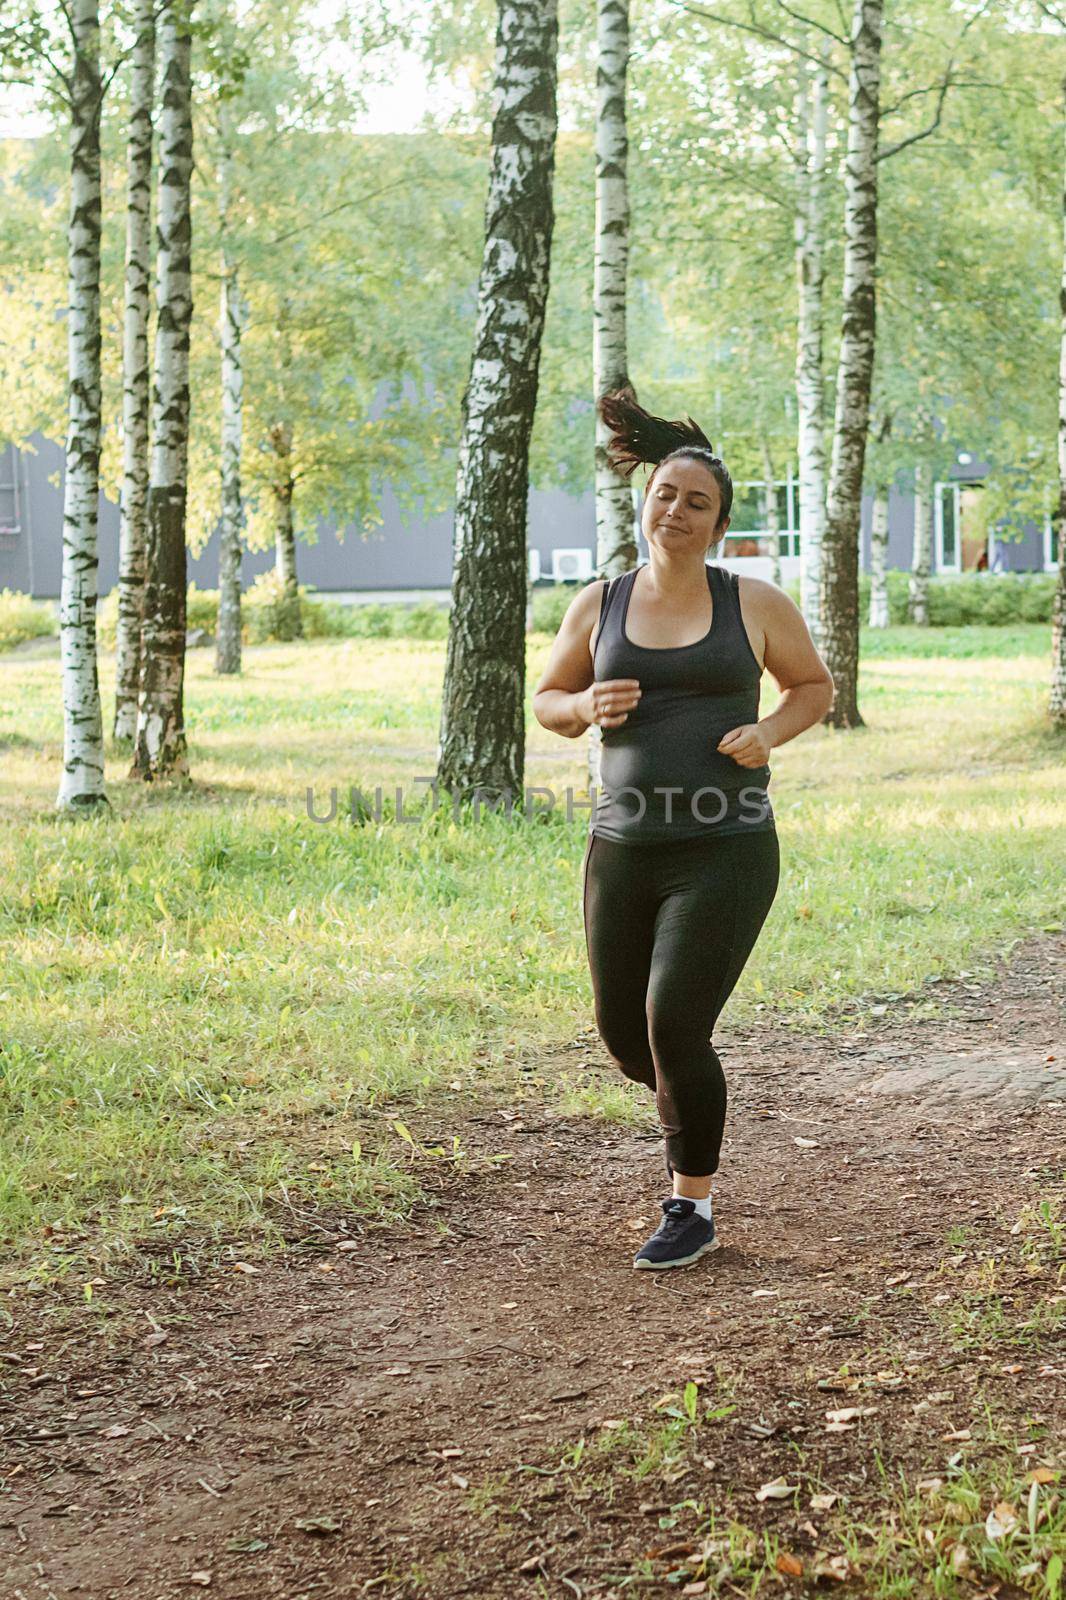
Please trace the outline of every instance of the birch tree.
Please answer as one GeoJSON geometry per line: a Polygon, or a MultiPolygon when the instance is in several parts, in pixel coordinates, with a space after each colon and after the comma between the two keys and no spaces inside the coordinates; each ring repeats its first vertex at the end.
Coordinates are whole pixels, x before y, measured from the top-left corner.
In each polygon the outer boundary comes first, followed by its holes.
{"type": "Polygon", "coordinates": [[[235,674],[241,671],[241,531],[244,521],[241,487],[241,464],[243,409],[242,333],[248,310],[241,291],[238,260],[233,241],[230,208],[232,180],[232,154],[227,116],[224,105],[219,111],[222,123],[219,159],[219,220],[221,287],[220,326],[221,382],[219,597],[215,667],[219,674],[235,674]]]}
{"type": "Polygon", "coordinates": [[[928,599],[932,552],[932,517],[933,511],[930,470],[926,463],[920,463],[915,470],[915,484],[912,562],[908,593],[908,618],[917,626],[929,626],[928,599]]]}
{"type": "Polygon", "coordinates": [[[279,420],[270,427],[270,441],[274,457],[272,485],[275,543],[275,569],[285,615],[283,631],[286,638],[301,638],[303,631],[296,563],[296,542],[293,515],[293,500],[295,485],[293,470],[293,426],[286,420],[279,420]]]}
{"type": "Polygon", "coordinates": [[[497,103],[493,122],[491,161],[473,357],[464,403],[456,495],[452,605],[442,701],[438,781],[460,794],[479,789],[498,801],[521,792],[524,773],[525,610],[529,441],[536,400],[541,338],[548,290],[553,213],[552,186],[556,128],[557,0],[498,0],[495,75],[497,103]]]}
{"type": "Polygon", "coordinates": [[[781,585],[780,544],[780,520],[772,444],[767,434],[763,433],[760,441],[762,462],[763,496],[762,518],[765,531],[770,546],[772,565],[771,579],[776,585],[781,585]]]}
{"type": "Polygon", "coordinates": [[[101,432],[101,347],[100,292],[101,197],[100,124],[102,93],[99,14],[96,0],[73,0],[68,13],[74,50],[69,83],[70,127],[70,198],[68,236],[68,418],[63,505],[63,550],[60,613],[64,723],[63,770],[56,803],[60,809],[90,809],[105,802],[102,716],[96,650],[96,614],[98,575],[97,531],[101,432]]]}
{"type": "Polygon", "coordinates": [[[870,570],[871,580],[868,621],[871,628],[880,629],[888,627],[890,622],[889,600],[886,575],[889,531],[888,502],[889,489],[885,483],[879,482],[875,485],[872,512],[870,570]]]}
{"type": "Polygon", "coordinates": [[[169,0],[160,16],[161,100],[158,207],[157,212],[157,316],[153,393],[153,440],[150,482],[144,623],[144,668],[132,775],[147,779],[189,776],[184,718],[184,681],[186,614],[186,507],[189,418],[189,345],[192,308],[190,179],[192,170],[191,39],[189,11],[184,0],[169,0]]]}
{"type": "Polygon", "coordinates": [[[820,600],[821,651],[834,679],[836,697],[826,721],[835,727],[852,728],[863,725],[857,702],[858,638],[858,564],[864,464],[875,346],[877,231],[877,169],[883,0],[856,0],[853,24],[845,182],[845,238],[843,298],[833,443],[822,554],[820,600]]]}
{"type": "Polygon", "coordinates": [[[114,735],[117,740],[131,740],[135,737],[142,668],[142,638],[146,556],[150,386],[149,323],[151,280],[151,183],[155,56],[155,0],[136,0],[133,22],[136,32],[131,65],[129,128],[127,150],[126,240],[123,336],[122,410],[123,474],[120,503],[119,564],[114,735]]]}
{"type": "Polygon", "coordinates": [[[823,360],[824,310],[824,190],[828,112],[827,44],[823,44],[815,69],[805,57],[798,61],[797,130],[799,153],[795,223],[796,266],[798,287],[796,361],[797,433],[801,607],[817,647],[821,632],[819,605],[822,543],[825,523],[825,388],[823,360]]]}
{"type": "MultiPolygon", "coordinates": [[[[1063,254],[1060,283],[1060,351],[1059,374],[1058,457],[1059,489],[1055,524],[1058,546],[1057,579],[1053,611],[1051,687],[1049,701],[1049,714],[1053,725],[1066,728],[1066,166],[1064,166],[1062,215],[1063,223],[1063,254]]],[[[1063,85],[1064,107],[1063,125],[1066,130],[1066,80],[1063,85]]]]}
{"type": "MultiPolygon", "coordinates": [[[[597,38],[595,155],[596,161],[593,308],[593,398],[629,386],[627,338],[627,275],[630,221],[627,170],[628,153],[626,87],[629,52],[629,0],[597,0],[597,38]]],[[[633,489],[612,469],[606,452],[611,432],[595,410],[595,490],[598,578],[609,580],[637,565],[637,549],[633,489]]],[[[589,788],[600,788],[601,730],[595,724],[587,732],[589,788]]]]}
{"type": "MultiPolygon", "coordinates": [[[[629,51],[629,0],[598,0],[595,223],[593,306],[593,370],[595,398],[629,384],[626,316],[629,219],[627,168],[626,82],[629,51]]],[[[636,565],[637,551],[631,488],[610,466],[607,454],[610,432],[596,413],[595,478],[598,576],[610,579],[636,565]]]]}

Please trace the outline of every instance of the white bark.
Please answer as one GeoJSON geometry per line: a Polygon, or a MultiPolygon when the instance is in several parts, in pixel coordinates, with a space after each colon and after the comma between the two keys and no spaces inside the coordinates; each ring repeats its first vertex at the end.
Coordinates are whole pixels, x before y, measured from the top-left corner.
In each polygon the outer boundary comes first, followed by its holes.
{"type": "Polygon", "coordinates": [[[886,573],[889,526],[888,515],[888,487],[880,483],[875,490],[871,534],[871,580],[869,618],[869,627],[879,629],[889,627],[890,615],[886,573]]]}
{"type": "Polygon", "coordinates": [[[777,493],[772,452],[768,439],[763,437],[761,441],[762,468],[763,474],[763,521],[770,545],[772,561],[772,581],[780,588],[781,582],[780,551],[780,523],[777,493]]]}
{"type": "Polygon", "coordinates": [[[162,90],[157,218],[157,313],[144,636],[145,655],[133,774],[149,779],[189,775],[183,709],[186,602],[185,528],[189,413],[189,341],[192,306],[190,177],[192,172],[191,37],[187,8],[177,0],[170,0],[160,15],[159,29],[162,90]]]}
{"type": "Polygon", "coordinates": [[[219,164],[219,212],[222,276],[220,318],[221,376],[221,410],[219,604],[216,639],[216,672],[230,675],[241,671],[241,532],[244,522],[241,488],[241,461],[243,422],[243,381],[242,336],[248,308],[241,294],[238,265],[233,246],[230,211],[232,156],[226,137],[225,111],[222,107],[223,133],[219,164]]]}
{"type": "Polygon", "coordinates": [[[1051,684],[1049,702],[1049,716],[1056,726],[1066,728],[1066,171],[1064,171],[1063,208],[1063,256],[1060,289],[1060,349],[1058,447],[1059,495],[1055,530],[1058,538],[1058,572],[1053,611],[1051,684]]]}
{"type": "Polygon", "coordinates": [[[70,200],[68,238],[68,412],[63,511],[63,550],[60,615],[64,720],[63,770],[56,803],[60,809],[82,809],[105,803],[103,732],[96,649],[96,613],[98,578],[97,532],[101,414],[100,248],[101,232],[100,115],[101,99],[99,18],[96,0],[72,0],[70,17],[74,41],[74,58],[70,86],[70,200]]]}
{"type": "Polygon", "coordinates": [[[820,578],[820,648],[835,683],[836,699],[827,719],[834,727],[851,728],[863,725],[857,701],[859,623],[858,568],[863,479],[876,334],[877,180],[881,44],[883,0],[856,0],[853,24],[845,192],[844,288],[833,441],[820,578]]]}
{"type": "MultiPolygon", "coordinates": [[[[629,0],[598,0],[598,30],[593,329],[593,370],[595,397],[628,384],[626,308],[629,229],[627,162],[626,82],[629,50],[629,0]]],[[[610,466],[606,454],[611,432],[597,415],[596,422],[595,477],[598,576],[611,578],[633,567],[638,557],[630,486],[610,466]]]]}
{"type": "Polygon", "coordinates": [[[914,523],[912,565],[908,594],[908,615],[911,622],[920,626],[929,626],[928,599],[933,537],[932,526],[933,509],[929,467],[921,465],[915,471],[914,523]]]}
{"type": "Polygon", "coordinates": [[[291,423],[279,422],[270,427],[270,438],[275,457],[272,486],[274,507],[275,547],[275,569],[281,592],[282,615],[279,619],[279,635],[287,639],[303,637],[302,614],[297,571],[296,540],[293,513],[295,482],[292,467],[293,429],[291,423]]]}
{"type": "Polygon", "coordinates": [[[801,61],[797,109],[802,157],[798,172],[795,230],[798,305],[796,373],[801,608],[816,645],[820,639],[820,601],[821,555],[825,524],[825,386],[823,362],[824,314],[824,203],[828,94],[828,71],[823,50],[822,60],[811,75],[807,61],[801,61]]]}
{"type": "Polygon", "coordinates": [[[474,352],[464,402],[455,509],[453,597],[443,692],[438,780],[460,795],[479,789],[500,799],[509,790],[520,799],[524,770],[525,605],[527,558],[528,447],[535,407],[553,225],[552,188],[556,124],[557,0],[498,0],[495,79],[497,95],[474,352]]]}
{"type": "MultiPolygon", "coordinates": [[[[593,399],[629,384],[626,318],[629,226],[626,84],[629,53],[629,0],[598,0],[595,213],[593,306],[593,399]]],[[[598,577],[609,579],[634,567],[638,558],[632,488],[610,465],[607,453],[610,431],[597,413],[595,420],[595,491],[598,577]]],[[[601,730],[593,724],[587,736],[589,786],[600,789],[601,730]]]]}
{"type": "Polygon", "coordinates": [[[127,148],[125,295],[123,334],[123,479],[121,495],[114,738],[129,741],[135,737],[142,664],[142,635],[146,558],[150,388],[149,327],[151,276],[151,182],[155,52],[155,0],[137,0],[133,17],[136,39],[131,64],[130,91],[131,106],[127,148]]]}

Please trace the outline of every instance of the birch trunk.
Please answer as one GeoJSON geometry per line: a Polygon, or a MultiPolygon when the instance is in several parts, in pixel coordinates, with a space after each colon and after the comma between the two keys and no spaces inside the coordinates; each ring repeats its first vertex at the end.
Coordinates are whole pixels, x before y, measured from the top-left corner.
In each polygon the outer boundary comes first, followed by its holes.
{"type": "Polygon", "coordinates": [[[496,97],[484,250],[479,280],[477,328],[470,377],[464,397],[455,512],[453,595],[443,693],[438,780],[462,795],[478,788],[496,801],[520,794],[524,776],[525,602],[529,441],[535,409],[541,342],[548,289],[553,213],[552,188],[556,128],[557,0],[498,0],[495,77],[496,97]]]}
{"type": "Polygon", "coordinates": [[[857,702],[859,625],[858,578],[863,478],[875,345],[878,172],[877,168],[881,43],[883,0],[856,0],[853,24],[845,189],[844,290],[833,443],[821,564],[820,593],[821,652],[833,676],[837,696],[825,720],[834,727],[853,728],[863,725],[857,702]]]}
{"type": "MultiPolygon", "coordinates": [[[[1054,726],[1066,729],[1066,174],[1064,174],[1063,209],[1063,257],[1060,290],[1060,351],[1058,448],[1059,494],[1056,522],[1058,545],[1058,573],[1053,612],[1051,687],[1049,701],[1049,715],[1054,726]]],[[[1064,99],[1066,99],[1066,82],[1064,82],[1064,99]]]]}
{"type": "Polygon", "coordinates": [[[780,546],[780,522],[773,461],[771,448],[767,438],[762,438],[761,445],[763,479],[763,519],[765,530],[771,546],[772,570],[772,582],[781,587],[780,546]]]}
{"type": "Polygon", "coordinates": [[[811,76],[806,62],[800,62],[800,82],[797,105],[801,148],[805,156],[799,168],[795,229],[798,305],[796,373],[801,608],[816,645],[820,645],[820,575],[826,511],[825,458],[825,386],[823,360],[824,318],[824,178],[826,159],[828,71],[824,56],[811,76]]]}
{"type": "Polygon", "coordinates": [[[876,487],[873,508],[871,536],[871,580],[869,618],[869,627],[877,629],[889,627],[890,615],[887,583],[888,515],[888,486],[881,484],[876,487]]]}
{"type": "Polygon", "coordinates": [[[932,551],[932,516],[933,512],[929,468],[925,465],[917,467],[915,475],[914,520],[912,566],[908,595],[908,614],[910,622],[919,626],[929,626],[928,598],[932,551]]]}
{"type": "Polygon", "coordinates": [[[292,468],[293,429],[291,423],[281,422],[271,426],[270,436],[275,458],[272,492],[274,508],[275,548],[275,568],[280,592],[279,597],[278,637],[292,639],[303,638],[302,617],[297,572],[293,504],[295,484],[292,468]]]}
{"type": "Polygon", "coordinates": [[[241,491],[241,463],[243,412],[242,334],[247,312],[240,288],[239,271],[232,244],[229,207],[232,161],[223,119],[223,138],[219,163],[221,262],[222,276],[220,318],[221,374],[221,428],[219,589],[215,669],[220,675],[241,673],[241,531],[244,521],[241,491]]]}
{"type": "Polygon", "coordinates": [[[151,281],[151,183],[155,56],[155,0],[137,0],[133,21],[137,33],[131,63],[131,106],[127,150],[125,289],[123,336],[123,480],[121,493],[114,738],[131,741],[135,738],[142,669],[142,635],[146,566],[150,383],[149,324],[151,281]]]}
{"type": "MultiPolygon", "coordinates": [[[[593,361],[594,399],[629,384],[626,322],[629,227],[626,83],[629,52],[629,0],[598,0],[596,159],[593,308],[593,361]]],[[[632,488],[610,466],[607,454],[610,431],[596,413],[595,424],[595,491],[598,577],[608,580],[634,567],[638,558],[632,488]]],[[[600,788],[601,730],[594,724],[587,734],[589,787],[600,788]]]]}
{"type": "Polygon", "coordinates": [[[186,557],[185,534],[189,413],[189,340],[192,305],[190,180],[192,168],[191,37],[187,7],[171,0],[159,15],[162,98],[157,216],[157,313],[152,427],[153,441],[149,502],[144,629],[144,665],[133,774],[148,779],[189,776],[183,710],[186,616],[186,557]]]}
{"type": "Polygon", "coordinates": [[[70,16],[74,43],[73,71],[70,82],[70,201],[68,235],[68,414],[63,507],[63,549],[60,614],[64,724],[63,770],[56,801],[60,809],[88,809],[105,803],[103,734],[96,648],[98,557],[97,534],[101,413],[100,245],[101,227],[100,109],[101,95],[99,18],[96,0],[73,0],[70,16]]]}
{"type": "MultiPolygon", "coordinates": [[[[628,384],[626,309],[629,226],[627,164],[626,82],[629,48],[629,0],[598,0],[598,31],[593,330],[594,398],[628,384]]],[[[596,416],[595,477],[598,576],[611,578],[635,566],[637,556],[631,488],[609,465],[607,454],[610,431],[596,416]]]]}

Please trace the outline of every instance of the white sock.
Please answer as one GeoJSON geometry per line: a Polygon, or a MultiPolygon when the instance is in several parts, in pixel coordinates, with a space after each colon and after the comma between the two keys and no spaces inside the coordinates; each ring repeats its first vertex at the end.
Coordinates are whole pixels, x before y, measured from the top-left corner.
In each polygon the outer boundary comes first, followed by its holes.
{"type": "Polygon", "coordinates": [[[710,1196],[704,1199],[695,1199],[689,1196],[675,1196],[675,1198],[685,1198],[692,1199],[695,1207],[695,1212],[705,1220],[712,1221],[712,1205],[710,1196]]]}

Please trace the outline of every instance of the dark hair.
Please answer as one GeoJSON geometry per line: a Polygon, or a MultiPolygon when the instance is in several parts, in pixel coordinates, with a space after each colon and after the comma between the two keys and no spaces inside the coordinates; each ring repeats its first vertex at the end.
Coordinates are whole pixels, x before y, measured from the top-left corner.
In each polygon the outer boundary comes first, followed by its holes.
{"type": "Polygon", "coordinates": [[[616,472],[628,479],[639,464],[646,463],[656,467],[671,459],[691,458],[703,463],[713,475],[720,489],[719,525],[729,516],[733,498],[733,486],[729,472],[724,463],[714,452],[711,442],[693,419],[670,421],[654,416],[640,406],[631,386],[604,393],[598,404],[598,412],[612,435],[607,448],[608,459],[616,472]]]}

